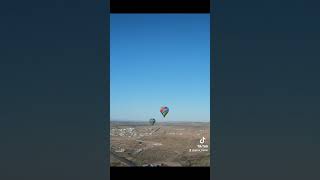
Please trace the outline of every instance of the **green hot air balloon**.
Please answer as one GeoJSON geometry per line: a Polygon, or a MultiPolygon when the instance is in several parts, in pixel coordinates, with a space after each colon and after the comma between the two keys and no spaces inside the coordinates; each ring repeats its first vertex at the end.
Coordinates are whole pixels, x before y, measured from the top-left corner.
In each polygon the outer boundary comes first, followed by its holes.
{"type": "Polygon", "coordinates": [[[150,118],[152,119],[149,119],[149,123],[152,125],[154,125],[156,121],[154,118],[150,118]]]}
{"type": "Polygon", "coordinates": [[[160,108],[160,111],[164,118],[166,116],[169,111],[169,108],[165,106],[164,106],[160,108]]]}

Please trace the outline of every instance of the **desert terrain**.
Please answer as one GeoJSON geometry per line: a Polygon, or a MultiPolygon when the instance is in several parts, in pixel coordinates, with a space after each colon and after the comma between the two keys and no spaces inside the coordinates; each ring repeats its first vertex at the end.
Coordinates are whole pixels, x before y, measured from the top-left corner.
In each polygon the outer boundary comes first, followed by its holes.
{"type": "Polygon", "coordinates": [[[110,162],[111,166],[210,166],[210,122],[191,122],[157,123],[153,126],[146,122],[130,122],[112,121],[110,125],[110,162]]]}

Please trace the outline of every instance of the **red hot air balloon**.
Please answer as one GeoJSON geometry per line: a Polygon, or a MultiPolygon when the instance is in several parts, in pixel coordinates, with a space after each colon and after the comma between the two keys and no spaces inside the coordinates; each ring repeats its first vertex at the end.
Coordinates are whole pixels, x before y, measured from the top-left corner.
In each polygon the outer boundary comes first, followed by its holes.
{"type": "Polygon", "coordinates": [[[164,118],[166,116],[169,111],[169,108],[165,106],[164,106],[160,108],[160,111],[164,118]]]}

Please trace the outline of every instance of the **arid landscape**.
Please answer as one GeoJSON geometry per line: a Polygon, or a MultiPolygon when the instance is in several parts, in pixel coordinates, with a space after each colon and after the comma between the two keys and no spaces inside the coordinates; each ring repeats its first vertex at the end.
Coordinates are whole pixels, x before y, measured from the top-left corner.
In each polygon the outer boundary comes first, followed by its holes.
{"type": "Polygon", "coordinates": [[[153,126],[146,122],[127,122],[113,121],[110,125],[110,139],[111,143],[110,156],[111,166],[210,166],[210,122],[193,122],[157,123],[153,126]]]}

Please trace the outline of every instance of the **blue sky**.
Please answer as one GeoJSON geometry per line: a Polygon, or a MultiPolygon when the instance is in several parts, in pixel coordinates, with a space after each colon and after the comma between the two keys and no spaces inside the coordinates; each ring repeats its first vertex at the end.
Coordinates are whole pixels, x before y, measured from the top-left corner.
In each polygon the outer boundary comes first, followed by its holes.
{"type": "Polygon", "coordinates": [[[210,121],[210,20],[209,14],[111,14],[110,25],[110,74],[110,112],[111,120],[130,120],[145,121],[150,118],[154,118],[158,121],[210,121]],[[164,119],[160,112],[160,106],[165,106],[169,107],[169,112],[164,119]]]}

